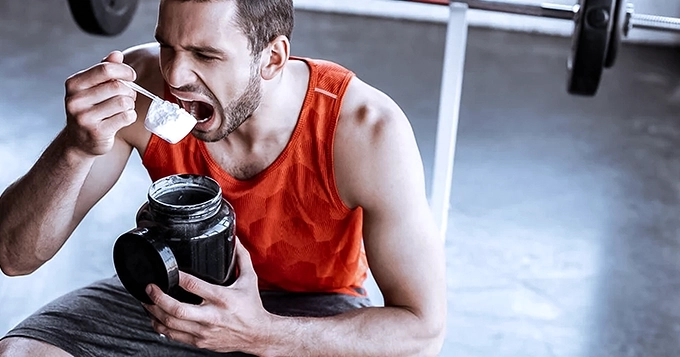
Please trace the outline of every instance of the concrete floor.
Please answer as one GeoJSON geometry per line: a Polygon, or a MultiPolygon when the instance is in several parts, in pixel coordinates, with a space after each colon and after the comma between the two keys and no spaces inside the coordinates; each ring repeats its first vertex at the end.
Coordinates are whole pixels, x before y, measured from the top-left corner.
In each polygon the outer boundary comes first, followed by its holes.
{"type": "MultiPolygon", "coordinates": [[[[468,50],[447,244],[449,307],[448,333],[442,356],[500,357],[511,356],[680,356],[680,213],[680,50],[625,46],[615,68],[606,72],[597,98],[575,98],[565,94],[565,63],[570,39],[471,29],[468,50]]],[[[63,82],[67,76],[100,60],[110,51],[152,39],[157,2],[144,0],[130,28],[118,38],[95,38],[76,29],[64,1],[49,2],[0,0],[0,164],[0,187],[4,188],[27,170],[64,123],[63,82]]],[[[299,55],[332,59],[353,69],[359,76],[387,92],[400,104],[412,122],[430,180],[445,30],[444,25],[300,12],[293,38],[293,53],[299,55]]],[[[111,249],[116,236],[134,226],[134,212],[144,200],[149,181],[136,156],[113,191],[95,208],[55,258],[31,276],[18,278],[0,277],[0,335],[40,306],[68,291],[113,273],[111,249]]]]}

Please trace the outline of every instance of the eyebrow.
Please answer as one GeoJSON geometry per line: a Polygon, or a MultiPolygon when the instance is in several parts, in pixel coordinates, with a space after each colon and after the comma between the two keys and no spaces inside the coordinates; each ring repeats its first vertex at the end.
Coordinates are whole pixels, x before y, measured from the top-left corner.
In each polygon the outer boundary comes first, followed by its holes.
{"type": "MultiPolygon", "coordinates": [[[[221,56],[226,57],[227,53],[224,51],[215,47],[206,45],[191,45],[187,46],[181,46],[186,50],[193,52],[197,52],[204,53],[221,56]]],[[[154,37],[157,42],[163,45],[167,45],[167,42],[163,40],[163,38],[159,35],[155,33],[154,37]]]]}

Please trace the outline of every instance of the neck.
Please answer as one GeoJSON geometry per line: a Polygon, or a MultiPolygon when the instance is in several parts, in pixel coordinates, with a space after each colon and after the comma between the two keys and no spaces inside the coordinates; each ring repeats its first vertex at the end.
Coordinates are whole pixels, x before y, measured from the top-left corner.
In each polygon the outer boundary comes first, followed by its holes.
{"type": "Polygon", "coordinates": [[[301,75],[298,61],[290,61],[284,70],[276,77],[263,83],[262,101],[254,113],[240,127],[225,138],[228,145],[237,145],[252,148],[261,143],[275,141],[288,140],[297,122],[306,93],[308,76],[301,75]]]}

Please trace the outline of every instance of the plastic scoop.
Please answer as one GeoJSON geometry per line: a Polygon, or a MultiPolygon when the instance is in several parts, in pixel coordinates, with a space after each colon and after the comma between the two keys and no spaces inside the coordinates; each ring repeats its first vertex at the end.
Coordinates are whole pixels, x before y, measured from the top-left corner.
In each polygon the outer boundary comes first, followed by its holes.
{"type": "Polygon", "coordinates": [[[151,104],[149,108],[144,122],[145,128],[171,144],[175,144],[188,135],[197,123],[197,120],[189,113],[178,105],[174,103],[164,100],[147,90],[133,82],[124,81],[120,80],[126,85],[136,91],[152,99],[151,104]]]}

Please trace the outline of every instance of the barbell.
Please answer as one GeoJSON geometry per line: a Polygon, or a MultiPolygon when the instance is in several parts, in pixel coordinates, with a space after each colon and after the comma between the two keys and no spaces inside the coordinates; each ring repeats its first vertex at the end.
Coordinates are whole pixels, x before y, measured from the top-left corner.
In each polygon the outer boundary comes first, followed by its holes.
{"type": "MultiPolygon", "coordinates": [[[[604,69],[614,65],[622,39],[628,36],[630,30],[636,28],[661,31],[680,32],[680,18],[640,14],[635,13],[633,4],[628,3],[624,0],[581,0],[573,6],[549,3],[537,4],[526,4],[506,2],[497,0],[452,0],[464,3],[471,9],[533,16],[575,21],[570,54],[567,61],[567,89],[570,94],[588,96],[595,96],[604,69]]],[[[90,34],[105,36],[115,36],[123,32],[129,25],[138,6],[138,0],[69,0],[69,6],[74,19],[81,29],[90,34]]],[[[450,0],[406,0],[411,1],[448,5],[450,0]]]]}
{"type": "MultiPolygon", "coordinates": [[[[468,8],[473,9],[574,21],[571,51],[567,61],[567,90],[571,95],[594,96],[597,91],[604,68],[610,68],[614,65],[622,39],[634,28],[673,32],[680,32],[680,18],[641,14],[635,13],[633,4],[622,0],[581,0],[573,6],[552,3],[534,4],[524,4],[493,0],[459,0],[463,3],[467,3],[468,8]]],[[[416,0],[414,1],[445,5],[449,5],[449,0],[416,0]]]]}

